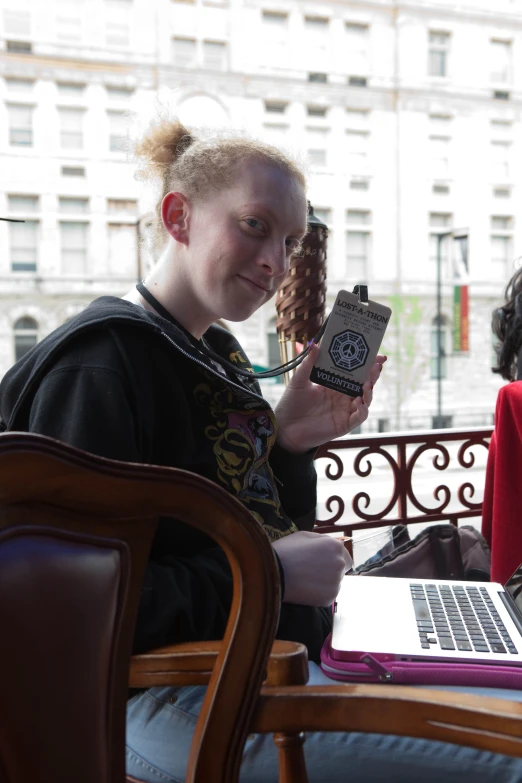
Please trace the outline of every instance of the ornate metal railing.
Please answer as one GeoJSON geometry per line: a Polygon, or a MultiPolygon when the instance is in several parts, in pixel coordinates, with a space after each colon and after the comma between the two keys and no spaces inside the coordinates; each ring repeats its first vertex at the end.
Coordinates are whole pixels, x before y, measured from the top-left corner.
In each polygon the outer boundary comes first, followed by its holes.
{"type": "Polygon", "coordinates": [[[342,531],[350,536],[353,529],[371,528],[389,524],[406,524],[444,521],[457,525],[459,520],[481,516],[485,468],[492,427],[461,430],[451,429],[416,432],[377,434],[370,436],[353,436],[327,443],[318,450],[315,463],[318,475],[318,518],[316,523],[321,532],[342,531]],[[330,482],[339,482],[336,493],[330,495],[330,482]],[[442,482],[437,472],[447,471],[442,482]]]}

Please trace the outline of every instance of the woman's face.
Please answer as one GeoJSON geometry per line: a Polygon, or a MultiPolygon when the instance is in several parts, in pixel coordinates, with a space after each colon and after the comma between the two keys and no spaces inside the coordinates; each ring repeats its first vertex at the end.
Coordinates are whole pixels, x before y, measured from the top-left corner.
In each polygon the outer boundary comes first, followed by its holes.
{"type": "Polygon", "coordinates": [[[190,286],[193,299],[211,319],[209,323],[219,317],[232,321],[240,321],[246,319],[273,296],[288,271],[290,258],[306,232],[306,198],[302,186],[274,166],[251,160],[243,165],[234,184],[225,190],[213,193],[203,200],[190,206],[188,221],[188,241],[184,267],[185,282],[190,286]]]}

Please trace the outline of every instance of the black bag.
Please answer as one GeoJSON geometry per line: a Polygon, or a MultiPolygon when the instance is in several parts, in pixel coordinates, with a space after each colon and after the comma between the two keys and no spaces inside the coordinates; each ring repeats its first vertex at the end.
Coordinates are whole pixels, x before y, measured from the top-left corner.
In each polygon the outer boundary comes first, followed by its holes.
{"type": "Polygon", "coordinates": [[[372,576],[406,577],[425,579],[443,579],[481,581],[490,581],[491,554],[487,543],[481,534],[470,524],[458,528],[450,524],[441,524],[428,527],[410,541],[407,527],[403,525],[395,526],[393,530],[394,549],[390,552],[388,546],[354,571],[358,574],[372,576]]]}

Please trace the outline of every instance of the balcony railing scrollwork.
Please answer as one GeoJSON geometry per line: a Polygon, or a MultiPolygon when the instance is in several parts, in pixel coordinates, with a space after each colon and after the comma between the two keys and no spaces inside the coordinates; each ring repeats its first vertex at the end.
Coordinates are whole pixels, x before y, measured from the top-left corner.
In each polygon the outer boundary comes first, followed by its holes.
{"type": "Polygon", "coordinates": [[[418,432],[375,434],[371,436],[355,436],[330,442],[319,448],[316,458],[320,502],[325,490],[329,494],[329,481],[342,481],[342,490],[322,498],[325,516],[320,509],[316,525],[323,532],[342,531],[350,535],[353,528],[362,529],[387,524],[406,524],[445,521],[456,525],[462,519],[477,517],[481,515],[485,463],[493,427],[461,430],[449,429],[418,432]],[[383,486],[389,490],[377,509],[378,498],[383,486]],[[437,471],[446,473],[441,482],[437,471]]]}

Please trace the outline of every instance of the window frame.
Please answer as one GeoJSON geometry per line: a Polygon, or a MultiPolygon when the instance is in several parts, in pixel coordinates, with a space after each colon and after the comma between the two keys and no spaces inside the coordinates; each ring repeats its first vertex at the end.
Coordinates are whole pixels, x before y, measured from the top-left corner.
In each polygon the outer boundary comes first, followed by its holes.
{"type": "Polygon", "coordinates": [[[8,142],[10,147],[34,147],[34,104],[13,103],[9,102],[6,104],[8,115],[8,142]],[[13,120],[13,116],[12,112],[16,110],[28,110],[29,122],[26,127],[21,123],[19,127],[13,120]],[[18,134],[22,134],[19,139],[23,139],[23,134],[27,134],[26,137],[27,141],[19,140],[15,140],[18,134]]]}
{"type": "Polygon", "coordinates": [[[40,223],[39,219],[26,220],[22,223],[9,223],[9,245],[10,271],[13,273],[23,273],[36,274],[38,267],[38,260],[39,239],[40,223]],[[22,237],[23,231],[31,228],[32,233],[31,243],[24,244],[21,242],[17,245],[17,241],[22,237]],[[20,253],[20,260],[14,260],[18,253],[20,253]],[[22,260],[21,256],[26,254],[28,257],[22,260]]]}
{"type": "Polygon", "coordinates": [[[431,78],[449,78],[449,63],[450,57],[452,36],[450,31],[437,29],[428,29],[428,76],[431,78]],[[444,40],[437,41],[433,40],[433,36],[437,36],[444,37],[444,40]],[[435,67],[436,58],[440,67],[435,67]]]}
{"type": "Polygon", "coordinates": [[[14,361],[17,362],[37,344],[39,340],[39,325],[35,318],[31,316],[20,316],[13,324],[12,328],[13,338],[13,349],[14,361]],[[20,350],[20,338],[29,338],[31,341],[31,345],[27,345],[20,350]],[[24,326],[20,326],[21,321],[32,322],[32,324],[24,326]]]}
{"type": "Polygon", "coordinates": [[[90,222],[89,220],[81,220],[59,219],[60,241],[60,259],[61,271],[64,276],[69,277],[85,276],[87,272],[90,222]],[[83,244],[76,247],[65,247],[64,239],[65,235],[63,230],[65,226],[82,226],[84,230],[83,244]],[[64,251],[77,254],[77,258],[81,258],[81,269],[77,268],[79,266],[76,259],[74,261],[74,272],[67,268],[73,256],[71,255],[67,261],[64,251]]]}

